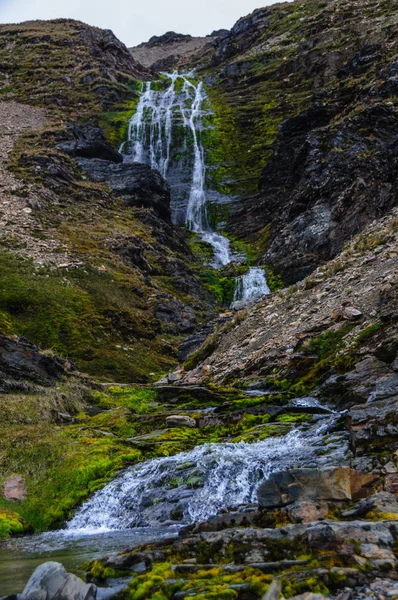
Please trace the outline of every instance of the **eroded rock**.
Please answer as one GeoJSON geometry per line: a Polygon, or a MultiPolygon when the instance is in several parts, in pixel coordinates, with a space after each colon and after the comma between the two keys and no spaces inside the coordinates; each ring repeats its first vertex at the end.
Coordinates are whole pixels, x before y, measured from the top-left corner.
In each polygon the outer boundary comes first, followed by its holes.
{"type": "Polygon", "coordinates": [[[188,427],[192,428],[196,427],[196,421],[192,418],[188,416],[184,415],[171,415],[166,418],[166,423],[167,427],[188,427]]]}

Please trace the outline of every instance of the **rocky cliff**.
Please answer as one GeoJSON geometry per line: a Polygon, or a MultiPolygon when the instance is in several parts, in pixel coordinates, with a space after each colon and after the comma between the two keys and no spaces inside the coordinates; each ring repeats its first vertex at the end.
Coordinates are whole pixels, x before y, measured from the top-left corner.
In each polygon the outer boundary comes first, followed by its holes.
{"type": "Polygon", "coordinates": [[[396,203],[396,73],[397,7],[394,1],[367,0],[365,4],[349,0],[327,1],[309,0],[275,5],[258,10],[238,22],[227,35],[220,36],[215,43],[196,63],[207,83],[209,93],[220,120],[217,135],[218,158],[222,155],[219,176],[220,187],[240,199],[241,210],[230,212],[229,232],[251,243],[260,261],[266,262],[283,275],[287,283],[300,280],[319,264],[335,256],[349,239],[373,220],[386,214],[396,203]]]}

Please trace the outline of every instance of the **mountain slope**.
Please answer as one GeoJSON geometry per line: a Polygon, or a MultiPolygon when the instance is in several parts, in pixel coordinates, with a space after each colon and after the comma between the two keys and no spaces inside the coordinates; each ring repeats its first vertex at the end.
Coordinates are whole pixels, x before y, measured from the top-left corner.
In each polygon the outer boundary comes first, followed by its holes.
{"type": "Polygon", "coordinates": [[[0,103],[2,147],[0,174],[3,191],[1,200],[2,246],[0,282],[7,292],[0,297],[0,324],[2,333],[23,335],[33,342],[77,361],[80,369],[100,377],[122,380],[145,380],[175,364],[178,345],[184,332],[192,330],[204,310],[212,312],[212,301],[190,268],[196,262],[185,242],[184,232],[173,228],[169,219],[169,189],[151,170],[131,172],[122,165],[116,169],[124,191],[112,191],[107,184],[113,165],[121,164],[122,158],[109,144],[97,124],[99,120],[105,124],[110,110],[121,110],[125,127],[137,101],[137,78],[148,78],[148,72],[134,61],[126,48],[113,34],[68,19],[0,26],[1,95],[4,101],[0,103]],[[89,166],[99,159],[106,170],[104,178],[92,182],[89,166]]]}

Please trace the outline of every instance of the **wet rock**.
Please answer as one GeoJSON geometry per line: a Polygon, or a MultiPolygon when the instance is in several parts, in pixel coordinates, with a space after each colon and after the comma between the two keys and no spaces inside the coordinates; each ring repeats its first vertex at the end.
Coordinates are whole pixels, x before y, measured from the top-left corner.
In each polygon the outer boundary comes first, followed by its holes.
{"type": "Polygon", "coordinates": [[[188,416],[182,415],[171,415],[166,418],[166,426],[169,427],[188,427],[192,428],[196,427],[196,421],[192,418],[188,416]]]}
{"type": "Polygon", "coordinates": [[[20,475],[14,475],[5,480],[2,486],[3,496],[6,500],[16,502],[21,502],[27,498],[27,492],[24,478],[20,475]]]}
{"type": "Polygon", "coordinates": [[[315,501],[326,500],[342,501],[351,499],[362,493],[366,493],[366,486],[370,481],[374,481],[374,477],[354,471],[347,467],[328,467],[323,469],[315,468],[293,469],[271,474],[268,480],[262,483],[258,490],[258,498],[260,506],[264,508],[272,508],[285,506],[300,500],[311,500],[315,501]]]}
{"type": "Polygon", "coordinates": [[[131,570],[138,573],[146,572],[146,571],[151,569],[152,564],[152,560],[148,554],[133,552],[119,554],[108,558],[107,557],[105,564],[110,567],[116,570],[131,570]]]}
{"type": "Polygon", "coordinates": [[[157,171],[152,169],[148,165],[140,163],[125,163],[117,164],[108,160],[98,159],[88,159],[83,158],[78,160],[78,162],[82,169],[87,172],[91,179],[97,182],[104,182],[118,195],[122,197],[129,206],[151,208],[158,216],[169,222],[171,217],[170,208],[170,189],[168,184],[157,171]]]}
{"type": "Polygon", "coordinates": [[[46,562],[41,565],[35,570],[24,589],[21,595],[21,600],[95,600],[96,594],[96,586],[92,584],[86,584],[80,579],[72,574],[68,574],[62,564],[55,562],[46,562]]]}

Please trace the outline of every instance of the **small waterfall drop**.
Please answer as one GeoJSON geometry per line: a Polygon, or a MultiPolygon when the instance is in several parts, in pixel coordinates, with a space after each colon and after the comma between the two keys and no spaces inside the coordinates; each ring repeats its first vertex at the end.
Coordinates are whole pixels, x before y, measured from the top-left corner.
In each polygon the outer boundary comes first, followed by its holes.
{"type": "Polygon", "coordinates": [[[236,286],[234,296],[234,302],[249,302],[260,298],[270,293],[265,274],[263,269],[258,267],[253,267],[248,270],[246,274],[237,278],[236,286]]]}
{"type": "MultiPolygon", "coordinates": [[[[330,416],[306,430],[294,429],[288,434],[249,444],[244,442],[207,444],[174,456],[150,460],[125,470],[81,507],[67,526],[69,530],[120,529],[168,524],[175,519],[175,513],[179,513],[177,520],[180,524],[203,521],[217,514],[221,509],[256,502],[257,486],[272,472],[299,465],[323,464],[327,458],[316,455],[324,446],[324,438],[336,417],[330,416]]],[[[336,438],[336,442],[329,447],[334,453],[334,459],[343,462],[347,449],[345,442],[336,438]]]]}

